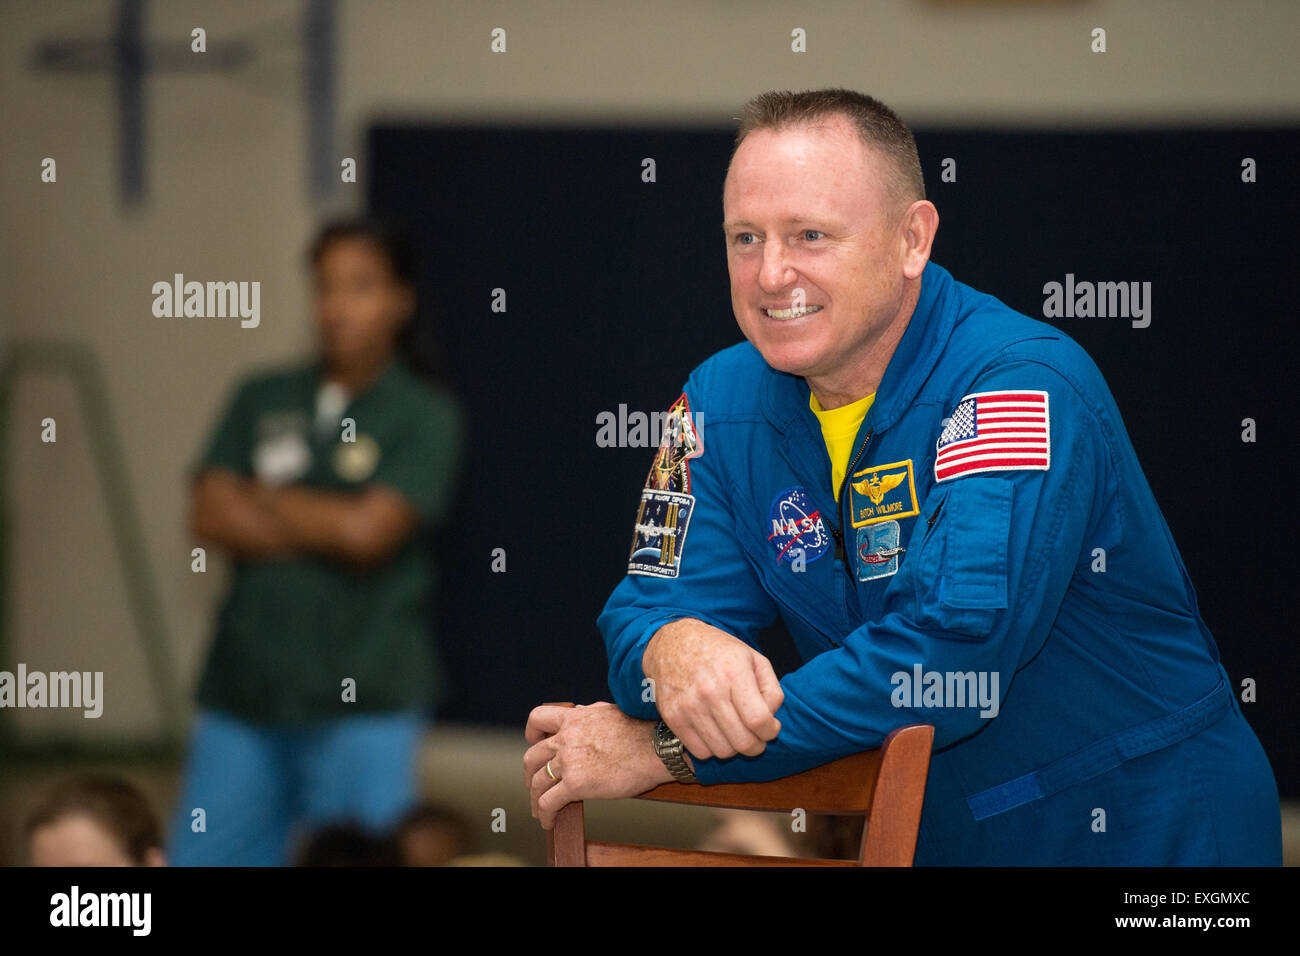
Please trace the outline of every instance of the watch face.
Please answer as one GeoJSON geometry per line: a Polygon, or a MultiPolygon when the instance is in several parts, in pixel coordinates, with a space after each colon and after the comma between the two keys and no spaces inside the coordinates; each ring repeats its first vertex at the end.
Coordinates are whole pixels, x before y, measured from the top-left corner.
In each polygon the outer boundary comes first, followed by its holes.
{"type": "Polygon", "coordinates": [[[672,744],[676,738],[664,722],[660,721],[655,728],[655,739],[657,744],[661,747],[666,747],[672,744]]]}

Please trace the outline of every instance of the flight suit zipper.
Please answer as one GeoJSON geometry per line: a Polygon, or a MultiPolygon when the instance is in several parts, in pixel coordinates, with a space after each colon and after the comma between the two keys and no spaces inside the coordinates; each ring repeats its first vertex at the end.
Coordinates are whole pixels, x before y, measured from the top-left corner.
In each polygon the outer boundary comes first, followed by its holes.
{"type": "MultiPolygon", "coordinates": [[[[869,430],[856,453],[851,460],[843,478],[838,496],[840,527],[846,529],[850,523],[844,522],[845,504],[845,495],[855,467],[872,438],[873,430],[869,430]]],[[[844,535],[848,532],[832,527],[836,543],[836,557],[844,562],[851,581],[856,585],[856,580],[852,568],[847,560],[844,535]]]]}
{"type": "MultiPolygon", "coordinates": [[[[840,588],[842,599],[842,611],[846,620],[851,621],[854,616],[851,599],[856,590],[857,583],[852,564],[847,557],[845,537],[849,524],[844,521],[846,494],[853,471],[870,441],[874,431],[869,431],[850,462],[841,485],[838,499],[839,511],[839,529],[832,524],[831,528],[836,544],[835,557],[837,561],[842,563],[849,578],[847,588],[841,578],[840,588]]],[[[831,644],[837,648],[840,643],[832,638],[831,644]]]]}

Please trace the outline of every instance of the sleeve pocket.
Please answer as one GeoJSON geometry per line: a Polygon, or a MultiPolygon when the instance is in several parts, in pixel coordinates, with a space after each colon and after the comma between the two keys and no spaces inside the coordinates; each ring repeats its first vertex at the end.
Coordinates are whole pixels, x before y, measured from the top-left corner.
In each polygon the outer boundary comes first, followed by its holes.
{"type": "Polygon", "coordinates": [[[940,623],[947,629],[981,639],[989,634],[998,612],[1008,607],[1008,546],[1014,490],[1013,483],[1003,479],[970,477],[955,482],[949,490],[944,507],[944,536],[938,572],[937,598],[940,623]]]}

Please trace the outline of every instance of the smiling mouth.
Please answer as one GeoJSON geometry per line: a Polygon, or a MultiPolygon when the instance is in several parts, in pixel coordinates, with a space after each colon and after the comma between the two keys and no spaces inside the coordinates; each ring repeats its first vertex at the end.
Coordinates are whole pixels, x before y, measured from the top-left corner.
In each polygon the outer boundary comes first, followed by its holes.
{"type": "Polygon", "coordinates": [[[823,307],[819,305],[811,305],[811,306],[783,309],[762,309],[761,311],[770,318],[777,320],[787,320],[801,317],[821,311],[823,307]]]}

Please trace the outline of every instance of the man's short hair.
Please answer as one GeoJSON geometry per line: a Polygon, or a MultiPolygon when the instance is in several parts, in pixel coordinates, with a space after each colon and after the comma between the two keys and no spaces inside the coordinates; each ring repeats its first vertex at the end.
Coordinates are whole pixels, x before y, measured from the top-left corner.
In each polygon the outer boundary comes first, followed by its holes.
{"type": "Polygon", "coordinates": [[[887,159],[886,186],[901,208],[926,198],[925,185],[918,153],[912,132],[890,108],[871,96],[844,88],[829,88],[802,92],[770,91],[759,94],[745,103],[731,156],[749,134],[760,129],[778,130],[816,122],[837,115],[845,116],[852,123],[864,144],[887,159]]]}
{"type": "Polygon", "coordinates": [[[139,866],[146,862],[148,851],[162,846],[161,828],[158,819],[144,794],[130,781],[112,774],[87,773],[61,781],[49,790],[31,810],[27,817],[23,833],[29,844],[35,831],[74,816],[84,816],[93,820],[116,839],[128,857],[139,866]]]}

